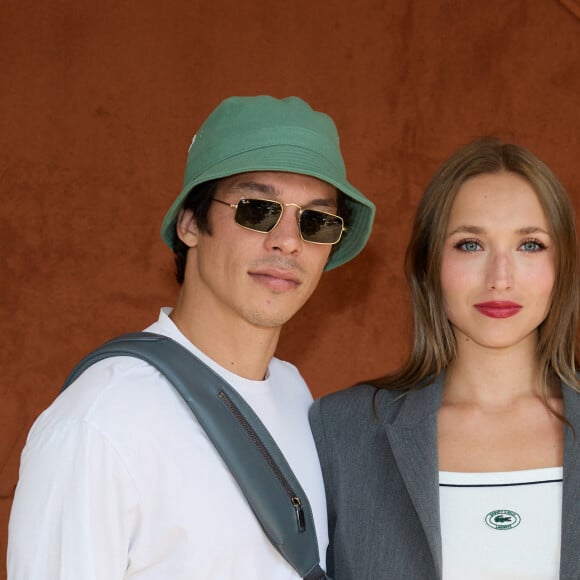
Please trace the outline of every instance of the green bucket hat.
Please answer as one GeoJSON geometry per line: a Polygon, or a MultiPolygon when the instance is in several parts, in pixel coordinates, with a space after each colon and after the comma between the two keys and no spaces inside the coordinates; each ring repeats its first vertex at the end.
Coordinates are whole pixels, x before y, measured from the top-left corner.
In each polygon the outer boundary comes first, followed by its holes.
{"type": "Polygon", "coordinates": [[[245,172],[262,171],[280,171],[313,176],[333,185],[345,195],[346,202],[352,213],[350,226],[324,269],[329,270],[345,263],[353,258],[363,249],[370,235],[375,211],[375,205],[347,181],[345,165],[341,154],[336,126],[328,115],[312,110],[308,104],[296,97],[278,99],[268,96],[250,97],[232,97],[225,100],[210,114],[194,138],[188,153],[183,189],[165,216],[161,230],[162,238],[169,247],[173,248],[173,236],[179,211],[187,196],[194,187],[204,182],[245,172]]]}

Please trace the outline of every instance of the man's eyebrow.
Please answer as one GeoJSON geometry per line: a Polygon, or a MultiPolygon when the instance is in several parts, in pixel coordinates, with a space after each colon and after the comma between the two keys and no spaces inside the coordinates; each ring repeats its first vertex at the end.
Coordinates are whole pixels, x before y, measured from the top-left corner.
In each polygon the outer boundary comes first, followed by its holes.
{"type": "Polygon", "coordinates": [[[245,191],[256,192],[269,196],[267,197],[275,198],[280,195],[278,189],[271,185],[253,181],[240,183],[234,186],[232,190],[238,190],[243,193],[245,191]]]}
{"type": "MultiPolygon", "coordinates": [[[[485,229],[478,226],[463,225],[456,228],[452,231],[447,234],[447,237],[457,234],[462,234],[464,233],[469,234],[480,235],[486,233],[485,229]]],[[[515,233],[522,235],[543,234],[551,236],[549,232],[542,228],[537,226],[527,226],[515,230],[515,233]]]]}
{"type": "MultiPolygon", "coordinates": [[[[280,196],[280,191],[274,186],[264,183],[252,181],[237,184],[231,189],[234,191],[238,191],[242,194],[245,192],[256,192],[264,195],[274,200],[280,196]]],[[[322,206],[328,208],[337,209],[337,200],[330,198],[318,198],[313,200],[308,203],[308,207],[315,206],[322,206]]]]}
{"type": "Polygon", "coordinates": [[[313,200],[307,205],[312,206],[321,206],[332,209],[337,209],[338,205],[336,199],[328,198],[321,198],[313,200]]]}

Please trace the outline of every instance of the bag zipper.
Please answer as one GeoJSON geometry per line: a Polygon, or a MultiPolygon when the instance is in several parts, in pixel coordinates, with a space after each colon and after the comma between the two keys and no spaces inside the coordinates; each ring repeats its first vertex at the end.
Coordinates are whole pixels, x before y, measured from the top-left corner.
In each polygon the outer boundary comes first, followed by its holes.
{"type": "Polygon", "coordinates": [[[303,532],[306,528],[305,517],[301,499],[295,492],[282,472],[274,459],[255,431],[235,404],[224,391],[219,391],[218,396],[222,401],[250,438],[258,450],[262,455],[270,467],[275,476],[281,485],[291,504],[295,512],[298,531],[303,532]]]}

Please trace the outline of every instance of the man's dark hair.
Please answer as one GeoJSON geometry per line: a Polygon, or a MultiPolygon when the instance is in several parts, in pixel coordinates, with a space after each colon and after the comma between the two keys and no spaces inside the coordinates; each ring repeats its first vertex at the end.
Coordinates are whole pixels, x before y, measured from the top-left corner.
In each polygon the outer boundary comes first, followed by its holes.
{"type": "MultiPolygon", "coordinates": [[[[198,232],[203,233],[212,234],[210,225],[208,219],[209,208],[217,190],[220,179],[216,179],[210,181],[204,182],[194,187],[187,196],[181,209],[191,211],[197,226],[198,232]]],[[[185,269],[189,247],[178,237],[176,228],[173,233],[173,247],[175,256],[176,276],[177,281],[180,285],[184,282],[185,269]]],[[[331,254],[337,249],[348,234],[351,218],[351,210],[345,200],[345,195],[341,192],[337,190],[337,214],[343,218],[345,227],[348,230],[344,232],[340,242],[332,247],[331,254]]]]}
{"type": "MultiPolygon", "coordinates": [[[[211,235],[211,227],[208,221],[208,216],[209,208],[214,197],[220,180],[216,179],[210,181],[204,182],[194,187],[185,199],[182,210],[190,210],[194,218],[198,232],[205,233],[211,235]]],[[[175,256],[176,276],[177,281],[180,285],[184,282],[185,268],[189,247],[181,240],[177,234],[177,228],[173,233],[173,247],[175,256]]]]}

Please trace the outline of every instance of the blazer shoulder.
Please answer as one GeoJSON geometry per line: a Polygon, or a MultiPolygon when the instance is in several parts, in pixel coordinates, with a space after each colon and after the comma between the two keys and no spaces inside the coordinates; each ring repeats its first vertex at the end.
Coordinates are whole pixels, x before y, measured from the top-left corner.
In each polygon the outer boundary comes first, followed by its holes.
{"type": "Polygon", "coordinates": [[[310,412],[311,423],[319,423],[343,425],[359,421],[375,420],[380,416],[382,420],[388,420],[395,416],[400,405],[402,393],[378,388],[368,384],[358,384],[346,389],[328,394],[313,402],[310,412]]]}

